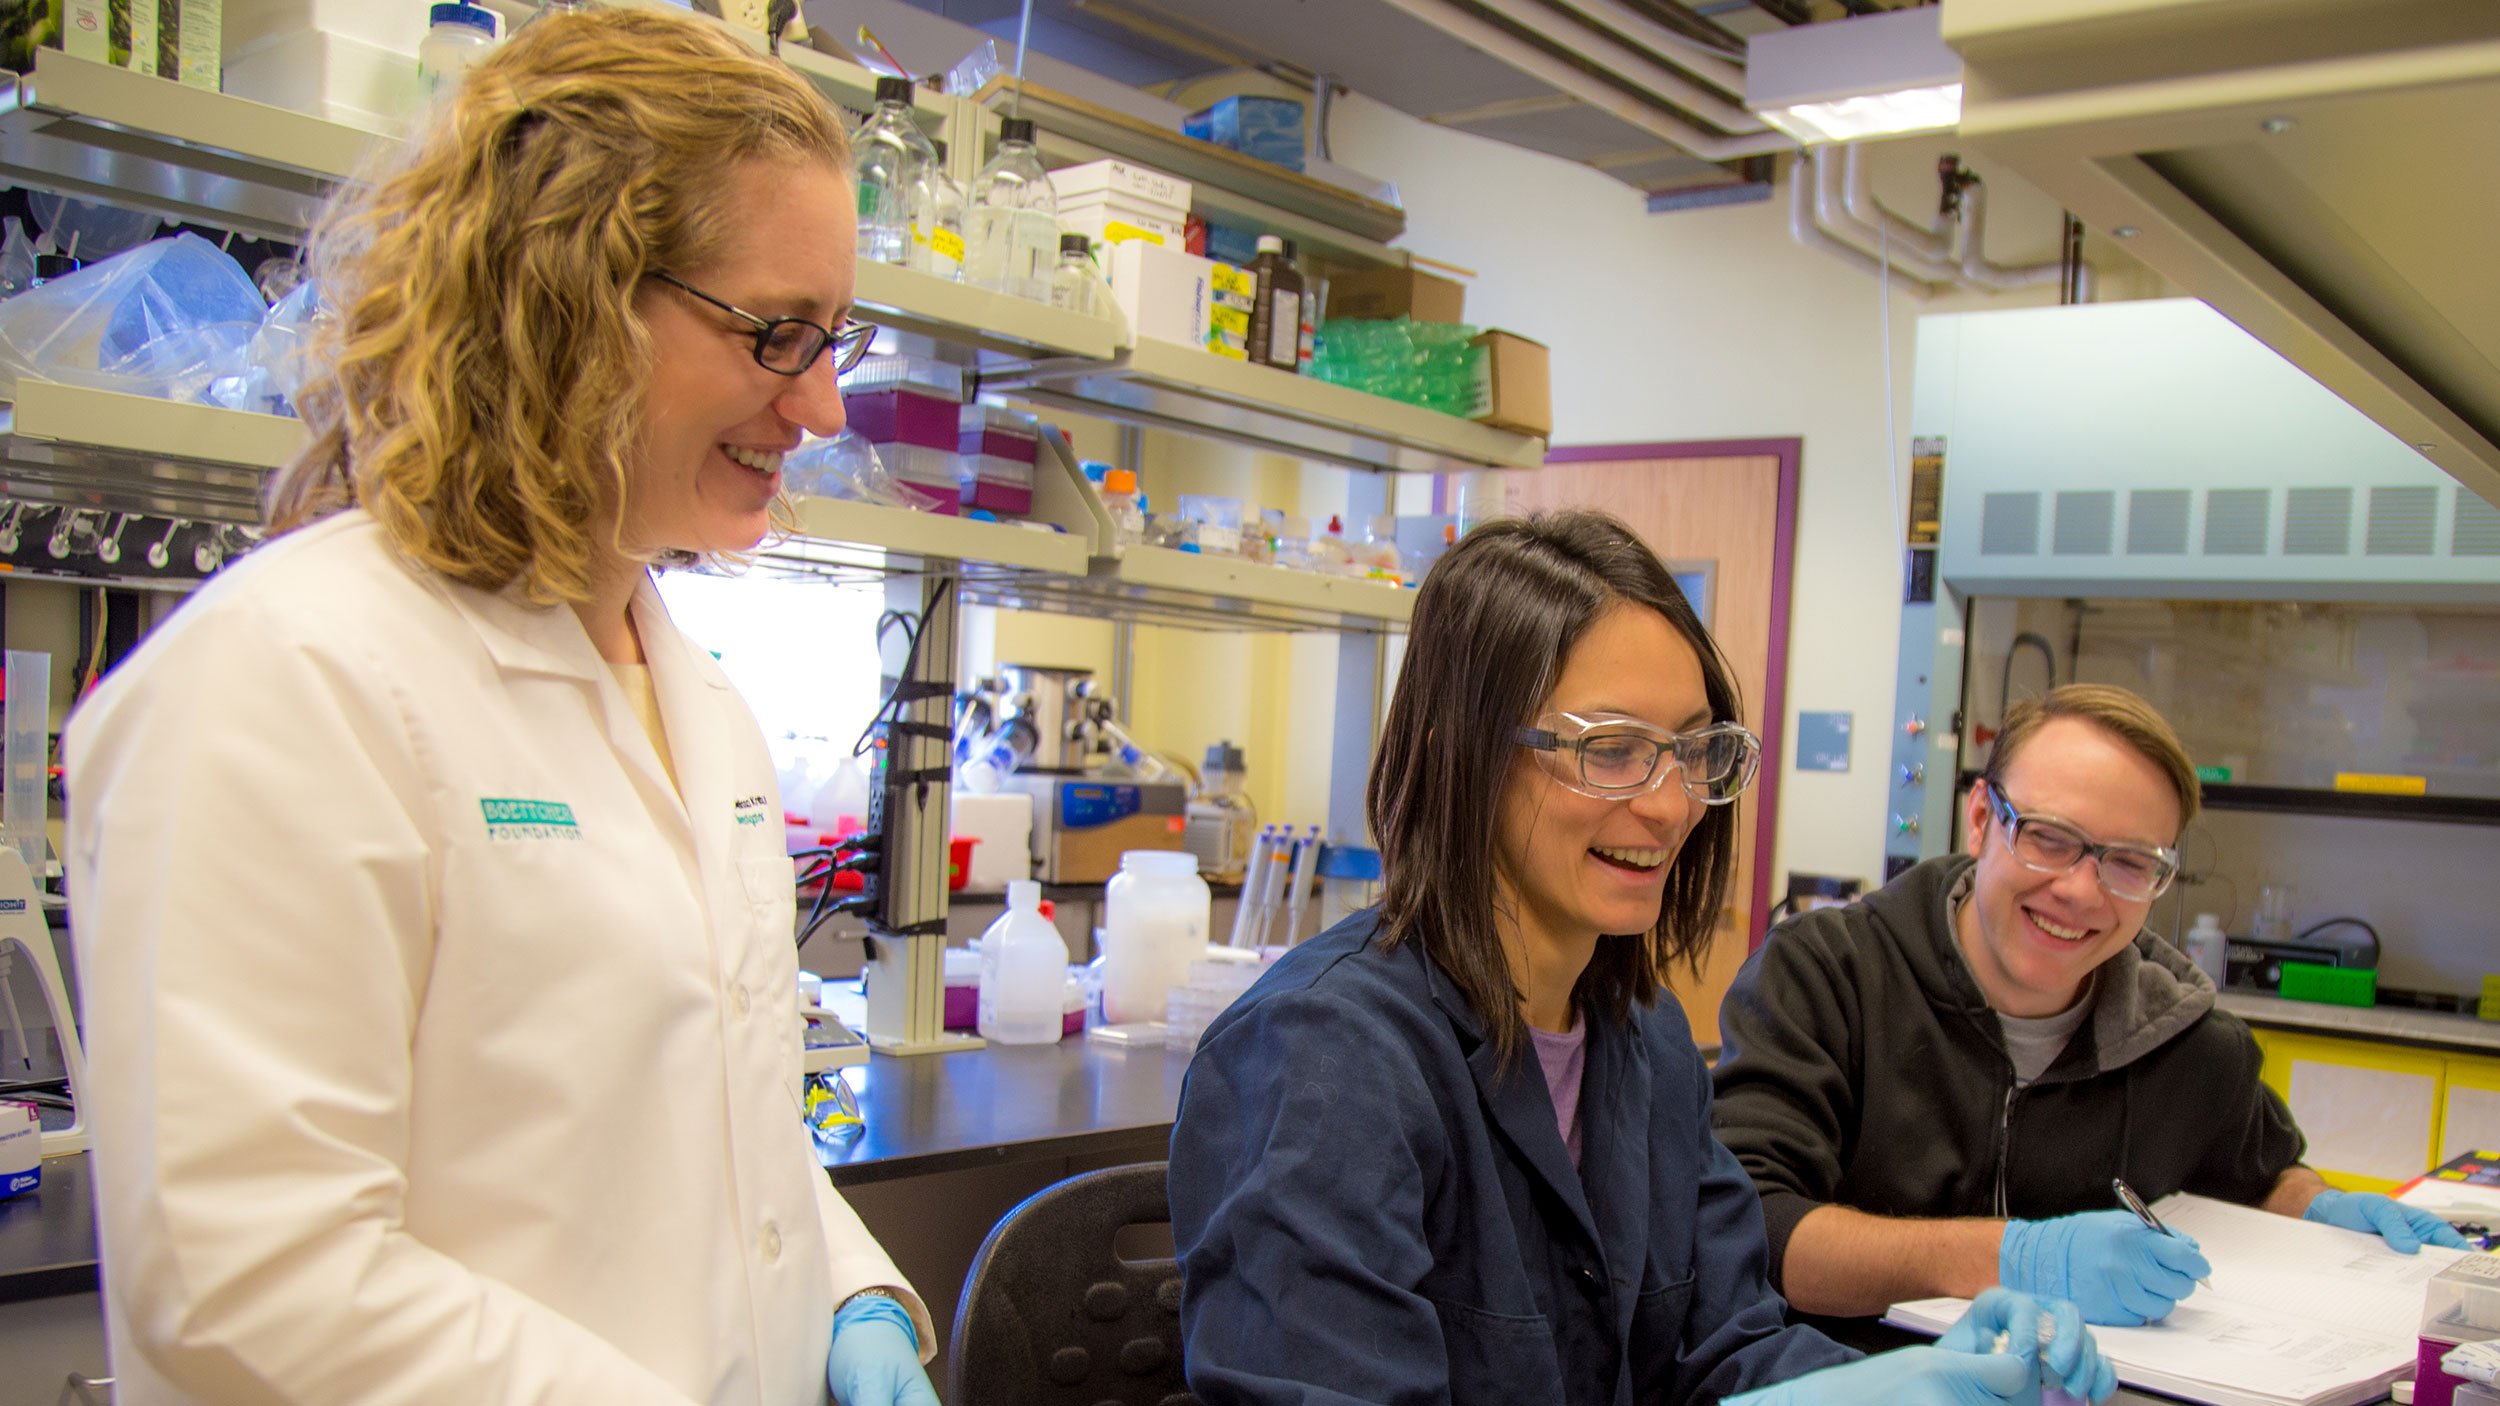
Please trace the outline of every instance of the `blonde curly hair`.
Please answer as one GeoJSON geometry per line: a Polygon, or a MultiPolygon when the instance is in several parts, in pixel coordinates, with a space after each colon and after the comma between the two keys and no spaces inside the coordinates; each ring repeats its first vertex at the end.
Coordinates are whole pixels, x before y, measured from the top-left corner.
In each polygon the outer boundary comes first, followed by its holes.
{"type": "Polygon", "coordinates": [[[816,162],[849,177],[849,146],[837,113],[804,78],[701,20],[620,8],[546,19],[509,41],[473,70],[447,110],[326,212],[313,239],[313,269],[336,315],[315,351],[314,374],[296,400],[312,436],[305,452],[271,477],[265,513],[278,533],[356,505],[370,511],[406,558],[477,588],[498,592],[517,582],[533,604],[585,601],[602,551],[594,523],[619,520],[653,351],[632,304],[640,280],[659,269],[699,269],[721,255],[730,229],[722,198],[731,169],[746,159],[816,162]]]}

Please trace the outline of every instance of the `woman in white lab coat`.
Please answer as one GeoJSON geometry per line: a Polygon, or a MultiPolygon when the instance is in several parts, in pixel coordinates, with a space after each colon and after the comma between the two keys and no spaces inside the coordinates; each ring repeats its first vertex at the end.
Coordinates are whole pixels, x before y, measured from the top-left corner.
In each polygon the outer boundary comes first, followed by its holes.
{"type": "Polygon", "coordinates": [[[175,1402],[750,1403],[935,1406],[920,1365],[934,1340],[925,1308],[817,1167],[800,1114],[792,887],[773,773],[756,723],[710,657],[673,628],[645,566],[658,557],[741,553],[766,535],[782,452],[843,424],[836,372],[868,330],[850,323],[854,228],[847,148],[836,114],[797,76],[690,19],[606,10],[537,24],[475,69],[450,109],[324,227],[317,270],[339,316],[322,370],[301,397],[312,445],[273,485],[273,540],[187,602],[75,715],[68,733],[69,877],[84,982],[105,1291],[122,1406],[175,1402]]]}

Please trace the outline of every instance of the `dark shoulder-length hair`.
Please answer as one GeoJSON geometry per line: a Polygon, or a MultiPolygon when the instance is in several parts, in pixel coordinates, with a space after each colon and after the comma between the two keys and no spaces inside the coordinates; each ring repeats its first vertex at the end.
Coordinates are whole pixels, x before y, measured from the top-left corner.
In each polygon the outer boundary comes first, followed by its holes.
{"type": "MultiPolygon", "coordinates": [[[[1654,609],[1695,649],[1714,722],[1743,720],[1732,672],[1663,563],[1625,524],[1607,513],[1574,511],[1495,521],[1474,529],[1433,566],[1415,600],[1407,650],[1368,783],[1368,816],[1382,851],[1386,879],[1379,940],[1386,946],[1418,942],[1462,991],[1505,1060],[1526,1042],[1521,1000],[1500,936],[1495,852],[1500,798],[1518,752],[1513,729],[1532,722],[1552,693],[1568,653],[1595,620],[1620,603],[1654,609]]],[[[1675,963],[1699,972],[1735,867],[1735,805],[1708,807],[1673,860],[1657,927],[1602,942],[1572,995],[1577,1011],[1619,1022],[1654,1000],[1675,963]]]]}

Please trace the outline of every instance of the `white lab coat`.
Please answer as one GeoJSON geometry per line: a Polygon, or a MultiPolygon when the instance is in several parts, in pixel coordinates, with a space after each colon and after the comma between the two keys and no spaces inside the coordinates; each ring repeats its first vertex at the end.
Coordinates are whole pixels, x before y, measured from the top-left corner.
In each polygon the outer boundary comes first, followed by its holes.
{"type": "Polygon", "coordinates": [[[401,563],[367,514],[351,511],[265,546],[188,602],[78,710],[67,730],[68,870],[83,985],[109,1332],[121,1406],[180,1402],[483,1403],[823,1403],[831,1312],[858,1288],[897,1286],[929,1346],[927,1311],[817,1166],[800,1116],[792,884],[774,775],[753,717],[712,659],[677,632],[647,580],[633,601],[683,799],[574,613],[469,589],[401,563]]]}

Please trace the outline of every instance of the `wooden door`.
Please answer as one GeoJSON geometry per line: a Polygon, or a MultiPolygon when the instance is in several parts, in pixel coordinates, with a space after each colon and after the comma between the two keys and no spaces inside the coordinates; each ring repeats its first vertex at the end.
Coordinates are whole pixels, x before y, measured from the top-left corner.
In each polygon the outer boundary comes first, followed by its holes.
{"type": "Polygon", "coordinates": [[[1765,916],[1779,764],[1787,614],[1788,550],[1793,538],[1795,440],[1734,445],[1681,445],[1559,450],[1543,469],[1503,473],[1504,505],[1512,514],[1580,507],[1603,509],[1627,522],[1659,556],[1674,566],[1705,561],[1713,567],[1707,621],[1736,678],[1748,727],[1764,740],[1762,773],[1739,806],[1736,879],[1699,981],[1680,969],[1671,987],[1685,1008],[1698,1044],[1716,1045],[1718,1007],[1765,916]]]}

